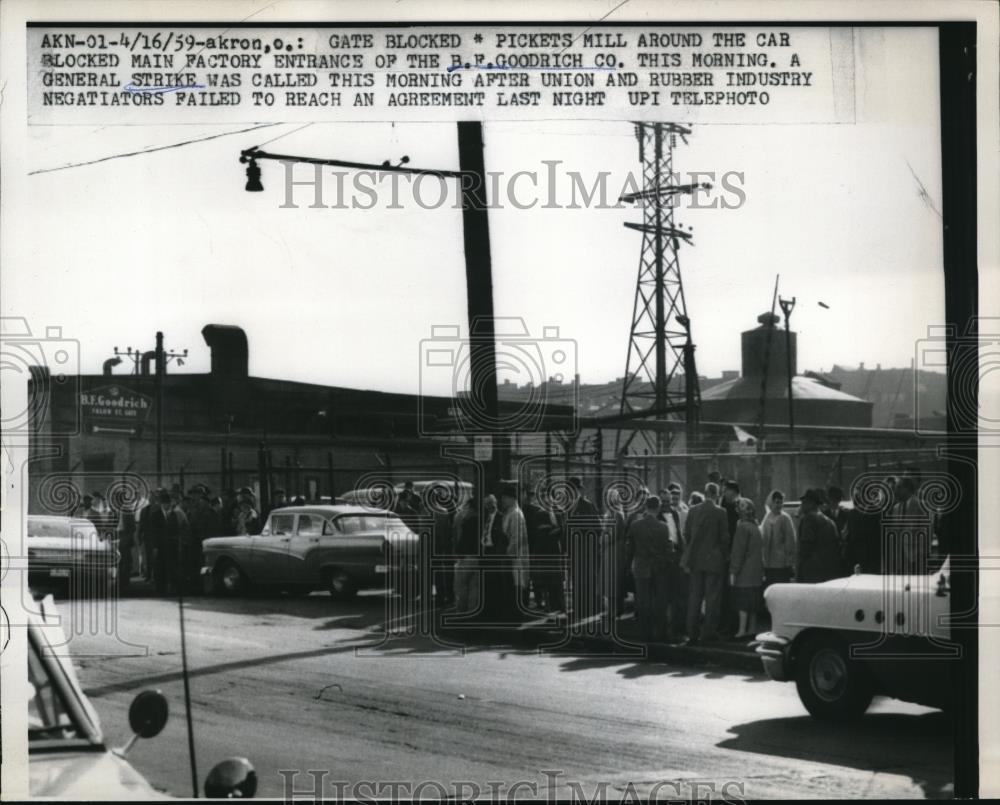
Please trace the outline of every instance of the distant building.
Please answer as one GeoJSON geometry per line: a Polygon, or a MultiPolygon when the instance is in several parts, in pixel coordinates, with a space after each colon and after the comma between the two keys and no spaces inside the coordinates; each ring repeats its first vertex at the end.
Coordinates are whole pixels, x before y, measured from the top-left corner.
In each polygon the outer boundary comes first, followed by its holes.
{"type": "Polygon", "coordinates": [[[789,420],[788,389],[788,367],[791,366],[794,421],[796,425],[830,425],[852,427],[872,427],[872,403],[839,390],[834,382],[812,372],[801,375],[796,374],[797,334],[778,329],[778,317],[770,313],[765,313],[758,317],[760,326],[742,333],[742,375],[711,387],[701,393],[701,421],[757,424],[761,419],[762,407],[764,424],[787,424],[789,420]]]}

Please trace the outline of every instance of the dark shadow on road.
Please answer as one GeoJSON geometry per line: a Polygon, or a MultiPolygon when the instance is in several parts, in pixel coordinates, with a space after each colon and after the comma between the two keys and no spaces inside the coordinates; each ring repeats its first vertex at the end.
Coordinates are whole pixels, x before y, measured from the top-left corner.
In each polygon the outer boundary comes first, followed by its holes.
{"type": "Polygon", "coordinates": [[[869,713],[856,722],[844,724],[821,723],[808,716],[764,720],[735,725],[728,729],[735,736],[716,744],[722,748],[845,766],[864,771],[906,775],[930,798],[952,797],[953,793],[952,730],[948,716],[940,711],[925,714],[869,713]],[[918,762],[917,758],[936,758],[939,762],[918,762]],[[920,772],[915,774],[912,769],[919,764],[920,772]]]}
{"type": "Polygon", "coordinates": [[[699,677],[707,679],[719,679],[729,677],[743,677],[745,681],[754,683],[768,681],[763,673],[726,667],[693,663],[687,664],[676,661],[668,662],[650,658],[637,661],[632,657],[580,657],[565,661],[560,669],[569,672],[575,672],[621,666],[617,673],[627,680],[653,675],[683,677],[699,677]]]}

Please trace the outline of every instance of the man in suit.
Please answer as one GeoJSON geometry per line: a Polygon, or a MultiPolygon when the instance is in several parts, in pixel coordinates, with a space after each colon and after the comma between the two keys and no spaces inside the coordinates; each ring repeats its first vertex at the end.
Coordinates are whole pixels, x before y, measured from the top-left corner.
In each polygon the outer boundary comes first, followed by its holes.
{"type": "Polygon", "coordinates": [[[600,535],[602,526],[597,506],[586,496],[581,477],[569,478],[569,483],[574,491],[574,499],[566,512],[564,545],[568,547],[570,562],[570,587],[572,591],[572,606],[574,619],[579,620],[598,614],[601,610],[598,588],[600,535]]]}
{"type": "Polygon", "coordinates": [[[686,618],[686,608],[688,592],[687,578],[679,563],[683,550],[683,526],[686,522],[686,511],[682,519],[682,513],[674,507],[671,495],[672,490],[668,487],[665,491],[667,495],[663,497],[658,519],[667,525],[672,550],[665,572],[666,591],[664,600],[669,608],[669,636],[671,640],[679,640],[684,633],[686,618]]]}
{"type": "Polygon", "coordinates": [[[627,537],[632,547],[632,569],[636,590],[636,607],[641,636],[644,641],[663,640],[666,636],[667,588],[669,564],[676,549],[671,539],[669,527],[660,518],[661,500],[655,496],[650,496],[646,501],[643,516],[632,523],[628,528],[627,537]]]}
{"type": "Polygon", "coordinates": [[[717,640],[721,611],[721,600],[730,544],[727,513],[718,503],[719,486],[710,481],[705,488],[705,501],[690,508],[684,530],[684,552],[681,562],[682,568],[689,573],[689,593],[687,617],[688,640],[693,643],[699,640],[698,621],[703,600],[705,604],[704,628],[700,634],[700,641],[707,642],[717,640]]]}

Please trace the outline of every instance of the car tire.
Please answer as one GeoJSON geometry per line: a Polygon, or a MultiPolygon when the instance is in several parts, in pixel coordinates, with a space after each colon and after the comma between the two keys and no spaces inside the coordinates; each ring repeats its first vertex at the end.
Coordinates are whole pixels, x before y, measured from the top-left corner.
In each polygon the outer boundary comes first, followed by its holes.
{"type": "Polygon", "coordinates": [[[874,686],[870,675],[860,662],[851,659],[847,645],[836,637],[823,635],[810,638],[797,653],[795,664],[795,681],[800,700],[813,717],[821,720],[842,722],[860,718],[868,708],[874,695],[874,686]]]}
{"type": "Polygon", "coordinates": [[[327,587],[332,598],[338,601],[345,601],[353,599],[357,593],[357,586],[355,582],[347,572],[341,569],[332,569],[327,576],[327,587]]]}
{"type": "Polygon", "coordinates": [[[225,596],[237,596],[244,593],[249,585],[245,575],[236,563],[228,559],[222,559],[214,570],[215,591],[225,596]]]}

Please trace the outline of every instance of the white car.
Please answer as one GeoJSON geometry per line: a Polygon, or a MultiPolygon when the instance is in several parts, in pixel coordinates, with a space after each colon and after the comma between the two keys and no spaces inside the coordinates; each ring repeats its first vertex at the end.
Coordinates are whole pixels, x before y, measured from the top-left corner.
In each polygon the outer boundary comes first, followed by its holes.
{"type": "MultiPolygon", "coordinates": [[[[55,650],[49,636],[62,637],[57,611],[50,595],[39,604],[41,616],[31,615],[28,628],[28,675],[30,699],[28,703],[29,793],[32,798],[54,798],[76,800],[121,800],[170,799],[154,787],[123,757],[137,738],[152,738],[164,728],[168,717],[168,700],[158,691],[145,691],[137,695],[129,710],[129,723],[135,735],[123,749],[109,749],[105,744],[97,714],[81,688],[71,661],[62,652],[55,650]]],[[[252,796],[256,789],[256,774],[247,760],[236,757],[218,764],[209,774],[205,787],[207,796],[252,796]]]]}
{"type": "Polygon", "coordinates": [[[950,663],[960,660],[959,646],[950,641],[948,562],[939,571],[925,575],[880,575],[858,574],[817,584],[776,584],[768,588],[764,596],[772,619],[772,631],[757,635],[754,643],[769,678],[780,681],[795,681],[800,698],[812,717],[830,720],[844,720],[861,716],[876,694],[934,707],[948,708],[952,688],[950,663]]]}

